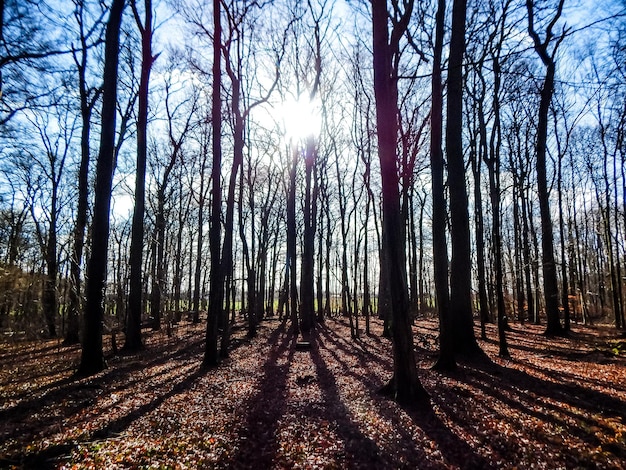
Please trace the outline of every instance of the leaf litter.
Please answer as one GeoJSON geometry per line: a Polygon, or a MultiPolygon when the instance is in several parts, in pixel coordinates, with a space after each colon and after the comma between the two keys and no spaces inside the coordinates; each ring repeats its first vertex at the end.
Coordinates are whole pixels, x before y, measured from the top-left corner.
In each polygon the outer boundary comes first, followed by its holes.
{"type": "Polygon", "coordinates": [[[172,337],[145,330],[146,347],[137,354],[109,356],[107,369],[94,377],[78,379],[73,374],[80,358],[80,347],[64,347],[57,341],[3,342],[0,357],[0,468],[147,468],[185,469],[206,468],[418,468],[429,469],[460,468],[573,468],[626,469],[626,359],[616,345],[614,329],[576,325],[568,338],[546,338],[540,325],[514,325],[508,337],[512,359],[497,358],[497,332],[492,324],[487,326],[488,340],[478,340],[491,360],[482,362],[460,362],[457,370],[443,374],[429,369],[436,358],[437,324],[431,320],[416,320],[414,331],[420,379],[431,396],[430,407],[404,408],[376,393],[392,375],[391,343],[381,336],[382,324],[372,320],[373,335],[351,339],[347,322],[340,317],[319,325],[309,336],[311,350],[299,351],[289,326],[276,320],[264,320],[255,339],[246,339],[244,324],[233,327],[233,350],[217,369],[201,371],[204,328],[200,325],[179,325],[172,337]]]}

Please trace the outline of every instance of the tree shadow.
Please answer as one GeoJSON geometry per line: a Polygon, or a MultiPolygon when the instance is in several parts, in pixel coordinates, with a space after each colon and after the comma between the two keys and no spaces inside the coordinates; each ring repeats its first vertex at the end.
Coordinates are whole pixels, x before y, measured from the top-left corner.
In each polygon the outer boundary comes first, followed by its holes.
{"type": "MultiPolygon", "coordinates": [[[[326,410],[332,410],[332,416],[336,417],[333,423],[339,436],[344,443],[344,453],[346,464],[353,468],[384,468],[385,456],[374,440],[365,435],[351,417],[351,412],[341,399],[341,395],[334,376],[320,353],[319,348],[324,348],[324,343],[320,339],[319,333],[316,328],[315,333],[311,335],[312,345],[310,352],[311,358],[316,370],[317,382],[321,390],[323,399],[323,408],[320,413],[320,417],[327,417],[326,410]]],[[[328,333],[323,329],[318,327],[324,335],[328,333]]],[[[339,361],[337,356],[333,353],[333,359],[339,361]]]]}
{"type": "MultiPolygon", "coordinates": [[[[86,378],[70,375],[46,384],[29,389],[31,395],[19,391],[9,397],[16,402],[0,410],[0,441],[15,442],[12,448],[5,447],[0,462],[0,467],[25,463],[26,468],[45,468],[48,462],[67,454],[79,443],[62,443],[58,445],[47,445],[36,453],[17,447],[19,443],[41,436],[58,433],[60,422],[75,422],[77,426],[90,424],[95,415],[88,410],[98,403],[97,416],[106,416],[111,409],[125,403],[126,397],[106,404],[100,399],[116,393],[132,392],[133,398],[126,394],[131,399],[145,402],[131,409],[118,419],[109,422],[87,434],[86,440],[104,439],[125,429],[134,421],[158,407],[166,400],[184,391],[205,373],[201,371],[190,372],[194,367],[204,339],[191,337],[178,341],[155,342],[134,355],[116,356],[110,360],[110,366],[100,374],[86,378]],[[146,397],[155,397],[147,402],[146,397]],[[151,388],[146,390],[147,382],[151,388]]],[[[231,352],[250,341],[245,340],[232,344],[231,352]]],[[[45,346],[43,354],[49,354],[50,348],[45,346]]]]}
{"type": "MultiPolygon", "coordinates": [[[[347,448],[348,457],[352,457],[354,466],[362,468],[443,468],[450,465],[462,468],[490,468],[491,464],[449,428],[433,410],[430,406],[402,407],[375,395],[376,387],[370,386],[375,382],[380,383],[380,377],[368,376],[367,362],[362,358],[358,368],[352,368],[347,373],[371,390],[375,408],[380,417],[392,423],[394,429],[401,439],[393,444],[393,448],[381,448],[375,441],[364,435],[349,417],[349,410],[340,400],[335,378],[320,353],[320,349],[325,349],[338,364],[343,364],[337,353],[325,347],[325,340],[346,354],[354,354],[354,349],[359,348],[359,354],[368,352],[355,344],[343,342],[336,332],[318,328],[320,330],[311,351],[311,356],[318,372],[319,382],[324,394],[327,407],[331,406],[340,411],[339,416],[346,416],[339,424],[340,435],[350,444],[347,448]],[[401,413],[406,413],[417,427],[423,431],[425,437],[433,442],[441,456],[436,459],[426,451],[425,443],[426,439],[418,438],[408,430],[400,417],[401,413]],[[442,457],[446,464],[441,462],[442,457]]],[[[387,360],[379,363],[391,370],[391,361],[387,360]]],[[[381,361],[374,354],[367,359],[381,361]]]]}
{"type": "Polygon", "coordinates": [[[239,467],[246,468],[271,468],[278,450],[278,441],[277,434],[279,422],[285,411],[287,396],[287,379],[295,351],[296,336],[287,330],[285,322],[281,322],[280,326],[271,334],[268,340],[268,344],[272,345],[268,356],[262,368],[262,378],[260,382],[258,392],[246,402],[243,408],[247,413],[245,424],[239,435],[239,442],[237,452],[232,458],[232,462],[236,462],[239,467]]]}
{"type": "MultiPolygon", "coordinates": [[[[201,368],[197,368],[194,372],[188,375],[179,374],[178,380],[168,379],[168,383],[172,384],[168,391],[158,395],[153,399],[141,405],[124,415],[93,431],[88,440],[82,442],[82,444],[95,440],[105,439],[120,433],[130,426],[133,422],[156,409],[168,399],[187,390],[195,381],[206,374],[201,368]]],[[[72,442],[53,445],[36,452],[24,451],[0,460],[0,464],[5,463],[12,465],[18,465],[24,468],[56,468],[60,460],[69,454],[80,443],[72,442]]],[[[96,383],[76,384],[73,390],[88,390],[87,398],[80,402],[78,406],[71,408],[69,413],[76,414],[80,410],[92,404],[95,398],[88,395],[94,395],[102,386],[96,383]]],[[[45,423],[39,423],[39,427],[43,427],[45,423]]]]}
{"type": "MultiPolygon", "coordinates": [[[[520,394],[522,390],[527,397],[529,402],[536,401],[537,397],[545,398],[546,408],[577,418],[585,417],[570,410],[578,408],[585,412],[600,414],[606,417],[614,417],[626,422],[626,401],[588,387],[565,381],[553,382],[545,380],[515,368],[505,367],[494,363],[488,367],[481,368],[477,367],[471,370],[472,373],[465,376],[466,381],[477,386],[482,386],[485,392],[507,401],[510,406],[518,408],[522,411],[529,411],[519,402],[502,396],[504,392],[520,394]],[[488,384],[497,385],[489,388],[488,384]],[[565,403],[565,407],[558,405],[565,403]]],[[[554,418],[554,415],[546,414],[543,418],[554,418]]],[[[570,426],[574,433],[576,428],[570,426]]]]}

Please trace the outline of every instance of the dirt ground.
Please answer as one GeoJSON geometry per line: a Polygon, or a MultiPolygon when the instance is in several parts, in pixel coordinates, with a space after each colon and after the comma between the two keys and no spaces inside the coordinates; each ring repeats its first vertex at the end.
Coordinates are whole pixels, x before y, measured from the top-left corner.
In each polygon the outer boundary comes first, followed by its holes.
{"type": "Polygon", "coordinates": [[[355,468],[484,469],[626,468],[626,361],[623,344],[614,328],[574,326],[569,338],[544,338],[542,326],[513,324],[508,336],[511,360],[498,359],[495,325],[487,325],[488,340],[479,342],[491,361],[461,364],[455,372],[444,374],[430,370],[437,351],[437,323],[420,319],[415,326],[416,353],[421,379],[432,399],[428,407],[404,408],[376,393],[391,376],[391,343],[381,336],[381,322],[373,321],[373,335],[351,340],[348,325],[341,319],[330,319],[310,336],[311,350],[300,351],[288,326],[276,320],[264,320],[257,336],[249,341],[241,324],[233,332],[233,352],[217,369],[201,371],[204,325],[181,324],[175,328],[173,336],[145,330],[146,348],[137,355],[108,355],[108,369],[91,378],[74,378],[80,355],[79,346],[63,347],[59,341],[0,342],[0,467],[14,468],[355,468]]]}

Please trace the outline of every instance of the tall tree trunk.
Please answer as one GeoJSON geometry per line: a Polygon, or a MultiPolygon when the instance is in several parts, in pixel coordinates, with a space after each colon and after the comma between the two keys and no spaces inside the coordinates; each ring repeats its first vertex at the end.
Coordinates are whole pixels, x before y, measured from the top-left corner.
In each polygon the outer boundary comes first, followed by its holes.
{"type": "Polygon", "coordinates": [[[528,209],[527,198],[523,188],[526,177],[520,174],[520,191],[522,227],[522,249],[526,290],[527,317],[529,322],[535,322],[537,315],[535,307],[535,296],[539,294],[537,291],[533,297],[533,278],[532,278],[534,263],[531,252],[531,219],[532,215],[528,209]]]}
{"type": "Polygon", "coordinates": [[[394,371],[392,379],[383,391],[391,394],[398,402],[405,403],[423,402],[428,396],[418,377],[413,345],[413,339],[409,313],[405,250],[405,238],[401,216],[398,169],[396,159],[396,145],[398,132],[397,83],[392,64],[393,55],[399,51],[398,44],[399,38],[406,30],[411,15],[413,3],[409,1],[399,22],[394,25],[391,45],[389,39],[387,4],[386,0],[372,0],[374,83],[378,143],[382,182],[383,204],[383,222],[386,233],[386,244],[387,262],[380,269],[389,281],[392,318],[391,327],[394,371]]]}
{"type": "MultiPolygon", "coordinates": [[[[254,262],[250,253],[255,251],[253,247],[251,251],[248,245],[248,241],[246,237],[243,217],[244,209],[244,188],[243,173],[242,171],[239,189],[239,209],[238,213],[239,221],[238,225],[242,248],[243,259],[242,268],[242,284],[244,279],[246,280],[247,290],[247,308],[245,307],[244,294],[242,290],[242,310],[247,311],[248,323],[248,337],[253,338],[257,333],[257,325],[256,284],[255,286],[256,276],[254,262]]],[[[255,214],[253,202],[250,207],[251,214],[255,214]]],[[[254,234],[254,225],[251,230],[254,234]]]]}
{"type": "Polygon", "coordinates": [[[481,91],[480,99],[476,101],[476,111],[478,114],[478,127],[479,141],[474,145],[470,155],[474,180],[475,229],[477,267],[480,321],[481,329],[481,338],[486,340],[486,324],[490,318],[490,308],[487,294],[486,283],[485,252],[483,207],[481,181],[481,161],[484,159],[486,151],[486,127],[483,107],[484,103],[483,96],[483,92],[481,91]],[[476,150],[476,144],[479,146],[476,150]]]}
{"type": "Polygon", "coordinates": [[[313,201],[312,178],[317,151],[314,137],[310,136],[306,140],[305,157],[304,155],[305,164],[304,227],[301,278],[301,313],[300,311],[302,331],[306,333],[310,331],[313,326],[314,318],[314,279],[315,235],[315,215],[313,209],[313,201]]]}
{"type": "MultiPolygon", "coordinates": [[[[324,323],[325,318],[324,299],[324,292],[323,280],[324,268],[326,261],[324,258],[324,236],[330,237],[330,230],[324,231],[324,212],[319,213],[317,236],[318,240],[317,268],[316,289],[317,312],[316,321],[318,323],[324,323]]],[[[320,190],[323,195],[325,192],[325,174],[326,170],[324,166],[323,172],[320,178],[320,190]]],[[[328,227],[330,228],[330,223],[328,223],[328,227]]]]}
{"type": "Polygon", "coordinates": [[[289,294],[288,293],[289,302],[288,306],[294,332],[295,336],[300,333],[300,329],[298,319],[298,302],[296,262],[296,247],[297,243],[296,236],[296,180],[298,152],[295,148],[291,148],[292,159],[289,171],[289,185],[287,199],[287,270],[289,294]]]}
{"type": "Polygon", "coordinates": [[[50,203],[51,207],[47,238],[45,248],[45,253],[46,275],[43,283],[42,302],[43,311],[48,333],[48,337],[53,338],[57,337],[56,324],[56,320],[58,315],[59,305],[57,286],[58,269],[57,250],[57,225],[58,203],[58,183],[54,175],[54,168],[52,168],[53,172],[53,184],[51,201],[50,203]]]}
{"type": "Polygon", "coordinates": [[[474,335],[471,295],[471,254],[469,224],[468,199],[466,184],[462,134],[463,130],[463,57],[465,49],[465,34],[466,0],[454,0],[452,10],[452,18],[449,60],[447,107],[446,143],[448,167],[448,181],[450,196],[450,233],[452,252],[450,267],[450,302],[453,326],[455,350],[458,354],[469,355],[479,354],[480,350],[474,335]]]}
{"type": "Polygon", "coordinates": [[[553,227],[550,210],[549,193],[547,178],[547,167],[546,163],[547,149],[548,116],[553,93],[556,67],[554,59],[560,40],[555,45],[551,55],[548,51],[548,47],[553,36],[552,29],[559,17],[563,8],[564,0],[560,0],[555,15],[548,26],[545,40],[542,42],[534,27],[534,0],[526,0],[528,15],[528,30],[534,42],[535,49],[546,68],[546,75],[541,89],[536,141],[536,165],[538,198],[541,220],[541,234],[543,277],[547,326],[545,331],[546,335],[559,335],[564,332],[559,317],[559,307],[557,275],[553,239],[553,227]]]}
{"type": "Polygon", "coordinates": [[[557,184],[558,206],[559,229],[560,245],[561,267],[561,303],[563,310],[564,321],[563,326],[565,332],[570,331],[570,319],[569,290],[566,248],[568,242],[565,235],[565,220],[563,206],[563,162],[564,156],[557,126],[557,112],[553,109],[554,120],[554,124],[557,149],[557,184]]]}
{"type": "Polygon", "coordinates": [[[492,61],[494,76],[494,95],[493,99],[494,119],[489,149],[489,157],[486,163],[488,168],[490,196],[493,217],[492,224],[492,232],[494,255],[494,262],[497,314],[499,342],[499,357],[510,358],[506,337],[506,314],[504,294],[504,279],[501,224],[501,201],[500,178],[500,156],[499,149],[501,144],[500,129],[500,107],[499,103],[500,81],[501,77],[499,59],[495,56],[492,61]]]}
{"type": "Polygon", "coordinates": [[[145,16],[143,25],[139,17],[135,0],[132,0],[132,6],[136,21],[141,33],[142,41],[142,60],[138,100],[137,123],[137,162],[135,182],[135,202],[132,223],[130,254],[130,289],[128,303],[128,311],[124,349],[128,351],[136,351],[142,347],[141,328],[142,306],[142,263],[144,243],[145,186],[145,180],[147,156],[147,130],[149,90],[149,79],[153,61],[152,52],[152,0],[144,0],[145,16]]]}
{"type": "MultiPolygon", "coordinates": [[[[229,280],[229,284],[225,286],[227,293],[231,287],[230,284],[234,278],[233,273],[234,269],[233,256],[233,239],[235,203],[235,193],[238,173],[243,164],[244,138],[244,125],[241,113],[239,109],[241,88],[237,75],[228,68],[232,86],[232,106],[234,114],[233,139],[234,144],[233,149],[233,161],[229,178],[229,183],[226,204],[226,209],[224,233],[224,239],[222,251],[222,261],[221,284],[224,285],[227,278],[229,280]]],[[[220,355],[227,358],[228,352],[228,343],[230,339],[230,329],[227,321],[222,324],[222,328],[227,328],[223,334],[220,349],[220,355]]]]}
{"type": "Polygon", "coordinates": [[[81,154],[78,175],[78,197],[76,209],[76,217],[74,229],[70,273],[70,287],[69,291],[68,320],[64,344],[68,345],[79,343],[79,318],[82,292],[81,279],[81,269],[85,239],[85,230],[87,226],[87,220],[89,185],[90,143],[91,119],[93,109],[100,94],[100,89],[91,96],[86,81],[86,75],[88,59],[87,39],[84,33],[82,21],[83,17],[83,5],[80,4],[77,14],[81,22],[81,54],[79,58],[74,53],[74,60],[77,66],[79,85],[81,121],[81,133],[80,142],[81,154]]]}
{"type": "Polygon", "coordinates": [[[201,299],[202,283],[201,285],[203,257],[204,231],[204,208],[207,190],[205,173],[208,153],[208,142],[202,142],[201,156],[199,193],[198,200],[198,210],[196,252],[196,257],[193,272],[193,281],[192,314],[192,319],[193,323],[199,323],[200,319],[201,299]]]}
{"type": "Polygon", "coordinates": [[[450,308],[450,302],[448,278],[448,257],[446,235],[446,205],[444,183],[444,161],[442,148],[443,138],[442,132],[443,110],[443,89],[441,73],[443,44],[445,29],[445,0],[438,0],[438,6],[436,16],[436,31],[431,88],[432,95],[431,116],[431,132],[430,153],[433,202],[432,230],[433,244],[433,258],[435,293],[439,320],[439,356],[433,368],[441,370],[449,370],[456,367],[452,320],[450,308]]]}
{"type": "Polygon", "coordinates": [[[212,93],[212,168],[211,210],[209,236],[211,256],[210,286],[203,367],[210,367],[215,366],[219,363],[218,344],[218,323],[223,307],[223,293],[224,289],[220,255],[221,247],[221,204],[222,200],[221,179],[222,154],[221,139],[221,40],[222,33],[221,22],[221,5],[220,0],[213,0],[213,10],[214,32],[213,42],[212,93]]]}
{"type": "Polygon", "coordinates": [[[107,254],[109,235],[109,222],[115,147],[118,62],[119,62],[119,39],[125,0],[112,0],[105,38],[105,53],[104,78],[101,116],[102,120],[100,144],[96,170],[96,183],[92,230],[92,252],[88,263],[86,297],[84,312],[84,334],[82,340],[81,358],[78,373],[84,375],[92,375],[106,368],[103,352],[102,338],[104,313],[104,292],[106,284],[107,254]]]}

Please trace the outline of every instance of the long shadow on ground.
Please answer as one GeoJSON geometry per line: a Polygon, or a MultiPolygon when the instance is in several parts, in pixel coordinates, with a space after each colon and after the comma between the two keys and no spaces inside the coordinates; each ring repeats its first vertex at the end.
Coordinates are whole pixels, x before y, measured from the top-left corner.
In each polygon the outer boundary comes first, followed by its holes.
{"type": "Polygon", "coordinates": [[[291,362],[295,351],[295,336],[287,330],[285,322],[280,325],[270,336],[266,344],[272,345],[268,357],[263,366],[262,378],[260,383],[258,392],[245,404],[243,409],[248,411],[245,427],[240,432],[238,450],[231,460],[239,466],[245,468],[271,468],[275,459],[278,448],[278,438],[277,434],[279,422],[285,411],[287,395],[287,379],[291,362]]]}
{"type": "MultiPolygon", "coordinates": [[[[39,451],[19,450],[7,450],[0,458],[0,467],[20,466],[24,468],[56,468],[59,458],[66,456],[79,444],[84,444],[94,440],[105,439],[126,429],[134,422],[157,408],[170,398],[185,391],[206,373],[198,367],[180,367],[179,359],[188,364],[188,359],[196,357],[204,340],[187,341],[172,351],[169,343],[152,345],[133,356],[117,357],[103,373],[94,377],[84,378],[70,376],[44,386],[35,397],[18,401],[16,405],[0,410],[0,419],[3,423],[2,439],[7,441],[30,436],[45,435],[47,429],[58,427],[60,420],[81,415],[101,397],[115,392],[135,388],[147,380],[159,390],[151,389],[152,398],[119,417],[90,432],[86,441],[62,443],[45,447],[39,451]],[[50,413],[41,413],[41,410],[50,410],[50,413]],[[154,370],[150,376],[144,372],[154,370]],[[140,370],[145,373],[136,374],[140,370]]],[[[101,405],[98,409],[98,415],[107,414],[108,408],[101,405]]],[[[246,342],[234,343],[231,351],[246,342]]]]}

